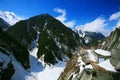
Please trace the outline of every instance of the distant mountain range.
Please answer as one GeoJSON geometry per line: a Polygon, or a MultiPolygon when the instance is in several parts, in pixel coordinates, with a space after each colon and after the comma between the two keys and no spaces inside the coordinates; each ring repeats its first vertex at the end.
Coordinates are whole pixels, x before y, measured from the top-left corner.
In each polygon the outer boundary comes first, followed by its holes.
{"type": "Polygon", "coordinates": [[[79,34],[80,37],[84,39],[84,41],[87,45],[88,47],[88,45],[95,46],[93,45],[98,45],[99,41],[104,39],[106,37],[100,32],[95,32],[83,31],[79,29],[76,29],[75,32],[79,34]]]}

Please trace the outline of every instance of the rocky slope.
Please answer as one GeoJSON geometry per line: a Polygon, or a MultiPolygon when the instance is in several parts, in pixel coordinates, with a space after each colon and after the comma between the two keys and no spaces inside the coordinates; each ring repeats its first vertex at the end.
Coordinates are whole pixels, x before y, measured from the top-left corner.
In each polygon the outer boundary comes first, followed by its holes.
{"type": "Polygon", "coordinates": [[[111,51],[112,55],[111,58],[111,62],[119,72],[120,70],[120,28],[116,28],[115,30],[111,32],[110,36],[104,41],[102,47],[103,49],[111,51]]]}
{"type": "Polygon", "coordinates": [[[43,14],[41,15],[37,15],[39,16],[32,17],[29,19],[21,21],[17,23],[13,26],[7,30],[7,33],[13,37],[24,46],[29,50],[31,50],[35,48],[36,47],[38,47],[37,57],[39,58],[43,56],[44,56],[44,61],[49,64],[50,63],[52,63],[53,64],[63,60],[68,59],[65,57],[71,57],[73,52],[80,46],[84,47],[83,46],[82,39],[74,32],[70,29],[68,28],[59,21],[54,18],[51,16],[47,14],[43,14]]]}
{"type": "MultiPolygon", "coordinates": [[[[90,53],[92,52],[88,53],[85,49],[85,52],[80,50],[80,53],[77,53],[81,55],[74,55],[74,57],[77,56],[75,59],[73,58],[68,62],[66,67],[58,79],[59,80],[102,80],[100,79],[105,80],[119,80],[120,78],[120,50],[120,28],[116,28],[115,30],[111,32],[110,36],[107,37],[104,41],[102,45],[101,49],[105,49],[102,51],[106,50],[110,50],[108,51],[111,52],[111,56],[107,58],[107,60],[102,61],[104,62],[99,63],[95,61],[92,61],[93,58],[94,60],[94,55],[93,57],[92,55],[90,60],[90,58],[85,56],[87,52],[88,55],[86,56],[88,56],[94,53],[95,53],[95,55],[97,50],[95,50],[94,52],[90,53]],[[74,66],[69,66],[72,65],[74,66]]],[[[96,55],[99,57],[95,57],[96,58],[100,59],[101,56],[100,55],[96,55]]],[[[102,52],[100,52],[101,54],[106,55],[106,53],[102,52]]]]}

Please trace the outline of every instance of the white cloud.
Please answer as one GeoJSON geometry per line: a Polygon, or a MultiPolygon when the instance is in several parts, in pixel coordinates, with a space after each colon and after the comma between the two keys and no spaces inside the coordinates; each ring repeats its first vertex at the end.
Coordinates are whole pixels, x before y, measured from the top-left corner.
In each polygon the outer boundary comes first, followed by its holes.
{"type": "Polygon", "coordinates": [[[57,15],[56,19],[61,20],[59,21],[64,22],[66,19],[66,10],[58,8],[54,8],[54,11],[62,14],[58,16],[57,15]]]}
{"type": "Polygon", "coordinates": [[[120,27],[120,19],[119,19],[115,26],[113,27],[113,31],[114,30],[119,27],[120,27]]]}
{"type": "Polygon", "coordinates": [[[120,11],[117,12],[112,14],[109,19],[110,21],[119,19],[120,17],[120,11]]]}
{"type": "Polygon", "coordinates": [[[0,17],[10,24],[11,25],[13,25],[17,22],[24,19],[24,18],[16,15],[15,13],[7,11],[0,11],[0,17]]]}
{"type": "Polygon", "coordinates": [[[58,8],[54,8],[54,11],[61,14],[62,15],[60,15],[56,17],[55,18],[59,20],[65,25],[70,28],[73,28],[74,24],[75,26],[76,21],[75,20],[69,21],[65,21],[67,20],[66,15],[67,14],[65,9],[58,8]]]}
{"type": "Polygon", "coordinates": [[[115,19],[116,23],[113,27],[112,30],[114,30],[118,27],[120,27],[120,11],[114,13],[110,16],[109,20],[112,21],[114,21],[115,19]]]}
{"type": "Polygon", "coordinates": [[[118,27],[120,27],[120,19],[119,19],[116,25],[118,27]]]}
{"type": "Polygon", "coordinates": [[[107,29],[105,29],[105,28],[107,24],[105,19],[100,17],[101,18],[98,18],[94,20],[91,22],[87,23],[83,25],[76,26],[76,29],[81,29],[83,31],[98,32],[100,32],[103,33],[106,37],[108,35],[110,31],[107,29]]]}

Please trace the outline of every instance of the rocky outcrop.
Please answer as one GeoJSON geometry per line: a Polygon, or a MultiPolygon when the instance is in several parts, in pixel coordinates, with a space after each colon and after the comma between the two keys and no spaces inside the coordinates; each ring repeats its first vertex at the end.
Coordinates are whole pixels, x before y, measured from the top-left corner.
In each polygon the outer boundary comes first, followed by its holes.
{"type": "MultiPolygon", "coordinates": [[[[86,69],[83,71],[83,75],[80,77],[76,77],[73,79],[71,80],[119,80],[120,78],[120,73],[113,72],[105,71],[96,71],[92,69],[86,69]]],[[[79,76],[78,74],[77,76],[79,76]]]]}
{"type": "Polygon", "coordinates": [[[102,49],[109,50],[116,49],[120,49],[120,29],[118,28],[115,29],[115,30],[111,32],[110,36],[103,42],[102,49]]]}
{"type": "Polygon", "coordinates": [[[78,73],[79,69],[80,68],[76,65],[78,65],[77,59],[78,61],[78,55],[73,55],[73,57],[68,61],[65,69],[64,68],[64,73],[63,71],[58,79],[59,80],[67,80],[71,78],[72,78],[72,73],[78,73]]]}
{"type": "Polygon", "coordinates": [[[111,59],[110,59],[112,64],[115,66],[116,70],[120,71],[120,28],[116,28],[115,30],[111,32],[110,36],[103,42],[105,44],[102,45],[102,49],[108,50],[111,51],[111,59]]]}
{"type": "Polygon", "coordinates": [[[11,80],[12,75],[15,73],[15,70],[13,65],[11,61],[7,64],[7,67],[5,68],[3,67],[5,63],[6,62],[0,62],[0,80],[11,80]]]}

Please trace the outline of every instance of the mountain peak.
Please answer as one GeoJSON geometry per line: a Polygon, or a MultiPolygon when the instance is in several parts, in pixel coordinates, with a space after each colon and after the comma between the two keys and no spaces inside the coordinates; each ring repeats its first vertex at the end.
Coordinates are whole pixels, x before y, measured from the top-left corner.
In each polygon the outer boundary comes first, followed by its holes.
{"type": "Polygon", "coordinates": [[[47,63],[52,63],[52,64],[56,63],[60,61],[67,60],[65,56],[69,57],[69,59],[72,55],[73,50],[74,51],[81,45],[82,41],[79,37],[75,32],[68,28],[59,21],[55,19],[55,18],[48,14],[42,14],[40,15],[34,16],[27,20],[21,21],[17,23],[13,26],[7,30],[8,33],[29,50],[31,50],[35,48],[36,46],[38,49],[38,51],[36,56],[39,58],[44,55],[44,61],[47,63]]]}
{"type": "Polygon", "coordinates": [[[34,16],[29,19],[36,18],[43,18],[44,19],[50,18],[54,19],[52,18],[56,19],[49,14],[47,13],[44,14],[42,14],[35,16],[34,16]]]}

